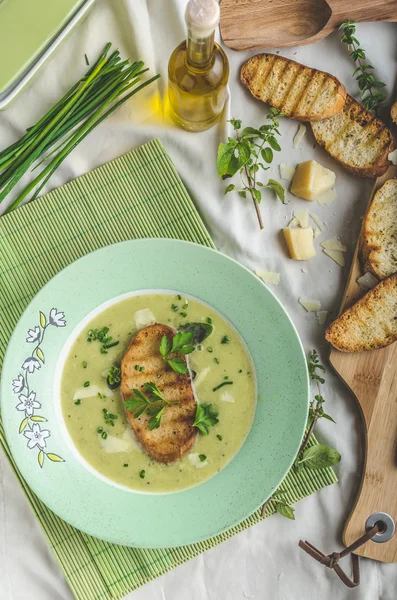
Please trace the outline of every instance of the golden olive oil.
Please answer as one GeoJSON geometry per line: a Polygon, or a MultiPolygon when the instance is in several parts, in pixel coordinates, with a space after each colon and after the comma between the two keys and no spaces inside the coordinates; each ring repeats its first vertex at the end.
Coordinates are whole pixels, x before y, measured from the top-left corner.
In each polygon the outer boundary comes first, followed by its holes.
{"type": "Polygon", "coordinates": [[[214,32],[219,20],[219,5],[213,0],[190,0],[186,10],[186,19],[188,31],[187,40],[182,42],[174,51],[170,57],[168,69],[169,81],[169,98],[171,115],[177,124],[190,131],[203,131],[212,127],[219,119],[222,113],[227,96],[227,87],[229,72],[229,64],[226,54],[218,44],[214,42],[214,32]]]}

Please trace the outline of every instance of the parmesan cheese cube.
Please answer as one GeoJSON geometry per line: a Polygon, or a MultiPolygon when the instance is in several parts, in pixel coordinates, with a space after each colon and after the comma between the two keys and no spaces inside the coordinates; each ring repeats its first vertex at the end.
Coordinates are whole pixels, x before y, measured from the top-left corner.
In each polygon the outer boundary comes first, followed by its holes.
{"type": "Polygon", "coordinates": [[[332,189],[335,183],[336,178],[335,173],[324,167],[312,159],[301,163],[297,167],[291,186],[291,192],[298,197],[310,201],[316,200],[320,196],[332,189]]]}
{"type": "Polygon", "coordinates": [[[289,252],[291,258],[295,260],[306,260],[316,255],[316,252],[313,243],[313,232],[312,228],[284,228],[283,230],[284,236],[289,252]]]}

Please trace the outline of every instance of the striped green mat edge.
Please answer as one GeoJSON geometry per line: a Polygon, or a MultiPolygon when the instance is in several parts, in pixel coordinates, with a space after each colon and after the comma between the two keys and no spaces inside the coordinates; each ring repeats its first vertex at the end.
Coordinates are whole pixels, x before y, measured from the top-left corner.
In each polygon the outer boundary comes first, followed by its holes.
{"type": "MultiPolygon", "coordinates": [[[[210,247],[214,246],[168,155],[159,140],[155,140],[50,193],[38,200],[0,219],[0,235],[3,253],[0,265],[0,367],[9,338],[23,310],[43,285],[60,270],[83,255],[98,248],[124,240],[146,237],[168,237],[196,242],[210,247]]],[[[108,543],[89,536],[67,524],[48,509],[29,488],[15,465],[7,444],[0,418],[0,443],[39,522],[77,600],[115,600],[258,522],[263,518],[258,511],[237,526],[220,535],[200,543],[178,548],[154,550],[131,548],[108,543]]],[[[298,475],[290,471],[282,484],[289,502],[293,503],[337,481],[332,468],[319,471],[306,470],[298,475]]],[[[267,509],[265,517],[273,513],[275,509],[271,504],[267,509]]],[[[310,444],[317,443],[313,436],[310,444]]]]}

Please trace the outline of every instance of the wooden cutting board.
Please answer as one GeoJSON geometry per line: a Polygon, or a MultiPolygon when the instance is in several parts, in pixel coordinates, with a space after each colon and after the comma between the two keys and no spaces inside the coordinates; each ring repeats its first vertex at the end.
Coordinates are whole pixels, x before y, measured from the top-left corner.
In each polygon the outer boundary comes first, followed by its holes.
{"type": "MultiPolygon", "coordinates": [[[[352,392],[361,410],[365,438],[364,442],[365,458],[361,484],[355,504],[344,529],[343,542],[347,547],[365,533],[365,524],[368,517],[375,512],[383,512],[391,515],[397,527],[397,342],[383,349],[359,353],[343,353],[331,348],[330,361],[333,367],[352,392]]],[[[397,530],[392,539],[383,543],[368,542],[356,551],[356,554],[384,562],[397,562],[397,530]]],[[[350,306],[363,294],[355,280],[363,274],[359,259],[357,246],[341,306],[341,312],[350,306]]],[[[385,175],[376,181],[370,201],[375,193],[387,180],[397,176],[397,167],[391,167],[385,175]]]]}
{"type": "Polygon", "coordinates": [[[250,50],[264,48],[275,48],[308,44],[321,40],[337,28],[342,21],[348,19],[360,22],[389,21],[397,21],[397,0],[221,0],[221,15],[220,26],[222,38],[225,45],[234,50],[250,50]]]}

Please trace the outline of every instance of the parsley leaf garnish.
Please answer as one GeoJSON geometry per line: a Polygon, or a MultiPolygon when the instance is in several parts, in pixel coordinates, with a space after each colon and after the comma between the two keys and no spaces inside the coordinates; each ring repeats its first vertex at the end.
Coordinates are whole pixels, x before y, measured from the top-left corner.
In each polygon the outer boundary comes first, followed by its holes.
{"type": "Polygon", "coordinates": [[[164,397],[154,382],[146,382],[144,385],[146,396],[138,389],[134,389],[132,397],[126,400],[124,403],[127,410],[133,413],[134,418],[138,418],[145,413],[150,417],[149,422],[149,429],[152,430],[160,427],[161,421],[165,407],[175,404],[179,404],[179,401],[168,402],[164,397]]]}
{"type": "Polygon", "coordinates": [[[176,373],[181,374],[187,374],[189,371],[185,362],[180,356],[171,356],[174,354],[180,354],[187,355],[194,351],[195,348],[192,344],[193,336],[193,332],[187,331],[175,333],[171,343],[169,339],[166,335],[162,336],[160,343],[160,353],[163,358],[176,373]]]}
{"type": "Polygon", "coordinates": [[[209,427],[214,425],[219,422],[218,415],[219,414],[218,409],[211,404],[197,404],[195,420],[192,427],[197,427],[203,435],[208,435],[209,431],[209,427]]]}

